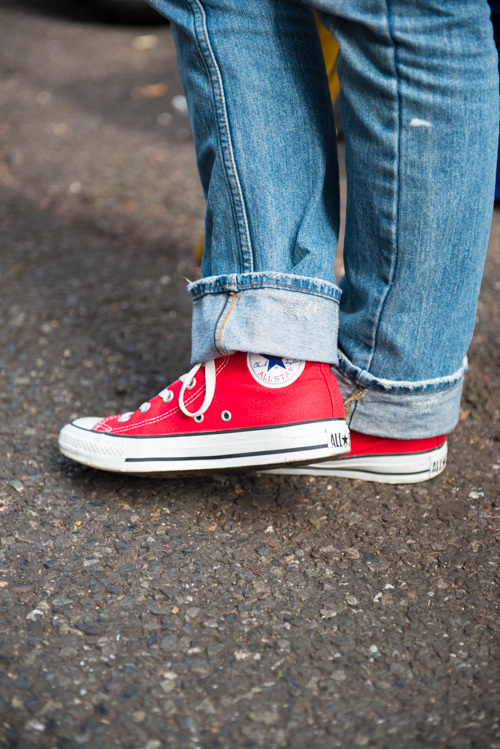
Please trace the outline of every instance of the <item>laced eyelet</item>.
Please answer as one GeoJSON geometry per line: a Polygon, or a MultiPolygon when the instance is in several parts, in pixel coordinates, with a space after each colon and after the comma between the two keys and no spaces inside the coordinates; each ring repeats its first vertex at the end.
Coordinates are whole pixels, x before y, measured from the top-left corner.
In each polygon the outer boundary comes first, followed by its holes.
{"type": "MultiPolygon", "coordinates": [[[[215,360],[209,360],[208,362],[195,364],[189,372],[179,378],[182,384],[178,397],[178,405],[180,410],[185,416],[193,418],[195,415],[204,414],[207,410],[212,402],[215,393],[216,377],[216,371],[215,360]],[[187,389],[192,389],[196,384],[195,375],[203,365],[205,372],[205,395],[202,404],[194,411],[190,411],[186,406],[184,400],[185,394],[187,389]]],[[[202,388],[201,387],[197,391],[198,394],[202,388]]]]}
{"type": "Polygon", "coordinates": [[[195,422],[200,423],[204,420],[204,415],[202,414],[198,414],[198,415],[193,417],[195,422]]]}
{"type": "Polygon", "coordinates": [[[227,410],[224,410],[221,414],[221,419],[226,422],[230,420],[232,418],[232,414],[227,410]]]}
{"type": "Polygon", "coordinates": [[[172,391],[168,390],[163,394],[161,395],[162,401],[166,404],[170,402],[174,397],[174,393],[172,391]]]}
{"type": "Polygon", "coordinates": [[[139,410],[141,413],[142,414],[146,412],[150,409],[151,405],[150,401],[145,403],[143,403],[139,408],[139,410]]]}
{"type": "Polygon", "coordinates": [[[124,422],[128,421],[131,417],[133,412],[129,412],[122,414],[118,419],[119,422],[124,422]]]}

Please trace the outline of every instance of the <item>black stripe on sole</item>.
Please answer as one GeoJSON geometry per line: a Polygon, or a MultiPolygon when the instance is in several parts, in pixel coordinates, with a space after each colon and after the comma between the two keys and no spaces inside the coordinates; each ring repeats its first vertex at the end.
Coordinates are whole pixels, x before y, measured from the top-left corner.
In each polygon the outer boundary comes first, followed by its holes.
{"type": "MultiPolygon", "coordinates": [[[[323,449],[328,448],[328,443],[305,447],[281,449],[275,450],[235,453],[225,455],[203,456],[173,457],[160,457],[156,458],[152,457],[140,458],[126,458],[124,462],[132,462],[136,463],[141,462],[165,462],[204,461],[208,461],[221,460],[244,457],[250,457],[266,455],[277,455],[287,453],[291,453],[306,452],[318,449],[323,449]]],[[[326,459],[332,458],[329,455],[326,459]]]]}
{"type": "Polygon", "coordinates": [[[400,472],[392,471],[378,472],[372,469],[357,468],[352,466],[348,468],[339,467],[328,469],[323,468],[322,470],[327,470],[332,473],[354,472],[368,474],[375,476],[407,476],[429,474],[430,469],[400,472]]]}

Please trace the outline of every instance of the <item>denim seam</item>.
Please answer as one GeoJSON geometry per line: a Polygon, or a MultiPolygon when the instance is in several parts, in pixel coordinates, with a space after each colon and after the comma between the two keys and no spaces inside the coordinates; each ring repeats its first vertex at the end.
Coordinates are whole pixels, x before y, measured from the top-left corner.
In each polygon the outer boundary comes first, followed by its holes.
{"type": "MultiPolygon", "coordinates": [[[[284,288],[295,292],[318,296],[332,301],[338,303],[339,299],[320,291],[315,290],[298,288],[291,285],[276,283],[264,285],[260,282],[252,282],[254,283],[242,284],[237,284],[240,288],[247,287],[259,287],[263,289],[268,288],[284,288]]],[[[229,283],[212,289],[204,289],[203,292],[191,292],[193,296],[193,299],[198,299],[208,294],[224,293],[227,289],[231,289],[231,293],[237,294],[229,283]]]]}
{"type": "Polygon", "coordinates": [[[398,75],[397,57],[390,17],[389,0],[385,0],[387,19],[387,31],[392,45],[394,76],[396,88],[397,128],[394,145],[395,149],[395,181],[392,205],[394,219],[393,223],[392,238],[393,254],[386,287],[380,300],[374,321],[372,337],[371,351],[365,369],[369,370],[375,353],[382,315],[394,282],[398,258],[398,228],[400,217],[401,156],[401,102],[400,81],[398,75]]]}
{"type": "Polygon", "coordinates": [[[201,26],[201,39],[198,32],[196,36],[202,57],[207,68],[212,87],[216,109],[219,116],[217,119],[219,139],[223,155],[224,171],[232,198],[232,205],[236,213],[239,240],[244,270],[253,272],[253,261],[250,234],[241,186],[234,157],[222,78],[210,41],[206,21],[206,14],[200,0],[189,0],[194,7],[195,25],[196,30],[196,15],[201,26]]]}
{"type": "Polygon", "coordinates": [[[236,302],[237,293],[233,291],[234,292],[230,292],[231,303],[224,317],[220,326],[217,342],[219,344],[216,346],[220,353],[228,356],[229,352],[225,350],[222,344],[222,335],[224,327],[231,313],[236,302]]]}

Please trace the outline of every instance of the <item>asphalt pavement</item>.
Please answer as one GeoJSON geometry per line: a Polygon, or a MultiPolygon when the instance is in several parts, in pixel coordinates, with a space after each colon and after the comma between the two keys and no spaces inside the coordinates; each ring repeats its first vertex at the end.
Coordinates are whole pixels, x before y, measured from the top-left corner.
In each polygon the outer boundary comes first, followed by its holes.
{"type": "Polygon", "coordinates": [[[192,252],[202,230],[204,208],[169,26],[145,28],[105,24],[95,13],[65,1],[0,0],[0,287],[1,291],[0,360],[0,747],[12,749],[236,749],[240,748],[340,749],[500,749],[498,654],[498,573],[500,396],[499,373],[500,212],[496,210],[459,426],[450,437],[449,469],[434,481],[413,486],[389,486],[353,481],[248,474],[165,480],[121,477],[88,469],[62,458],[56,447],[58,429],[75,415],[121,412],[135,408],[189,368],[190,308],[185,279],[199,276],[192,252]]]}

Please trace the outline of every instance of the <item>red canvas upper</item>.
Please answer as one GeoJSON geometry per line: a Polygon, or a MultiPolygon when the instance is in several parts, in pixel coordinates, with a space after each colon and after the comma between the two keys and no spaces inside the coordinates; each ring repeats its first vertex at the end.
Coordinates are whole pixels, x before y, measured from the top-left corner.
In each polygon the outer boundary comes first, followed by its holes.
{"type": "MultiPolygon", "coordinates": [[[[127,436],[180,434],[274,426],[299,422],[337,418],[344,418],[344,407],[335,377],[328,364],[306,362],[300,375],[288,385],[279,385],[298,364],[294,359],[268,357],[270,367],[267,372],[253,375],[250,370],[251,363],[246,353],[237,353],[231,356],[215,359],[216,381],[215,392],[210,405],[199,423],[182,412],[179,406],[179,399],[182,383],[179,379],[168,388],[175,396],[166,404],[159,395],[150,400],[151,407],[144,413],[137,411],[126,421],[119,421],[119,415],[109,416],[99,422],[92,430],[127,436]],[[259,376],[266,377],[278,386],[268,387],[259,381],[259,376]],[[222,417],[223,412],[229,412],[231,416],[227,422],[222,417]]],[[[196,386],[185,391],[184,403],[190,412],[195,412],[201,405],[205,396],[205,370],[203,365],[195,375],[196,386]]]]}
{"type": "Polygon", "coordinates": [[[351,443],[351,452],[345,457],[354,457],[360,455],[391,455],[405,453],[412,453],[428,451],[439,447],[444,443],[446,436],[444,435],[429,438],[419,439],[396,439],[367,435],[358,432],[350,429],[351,443]]]}

